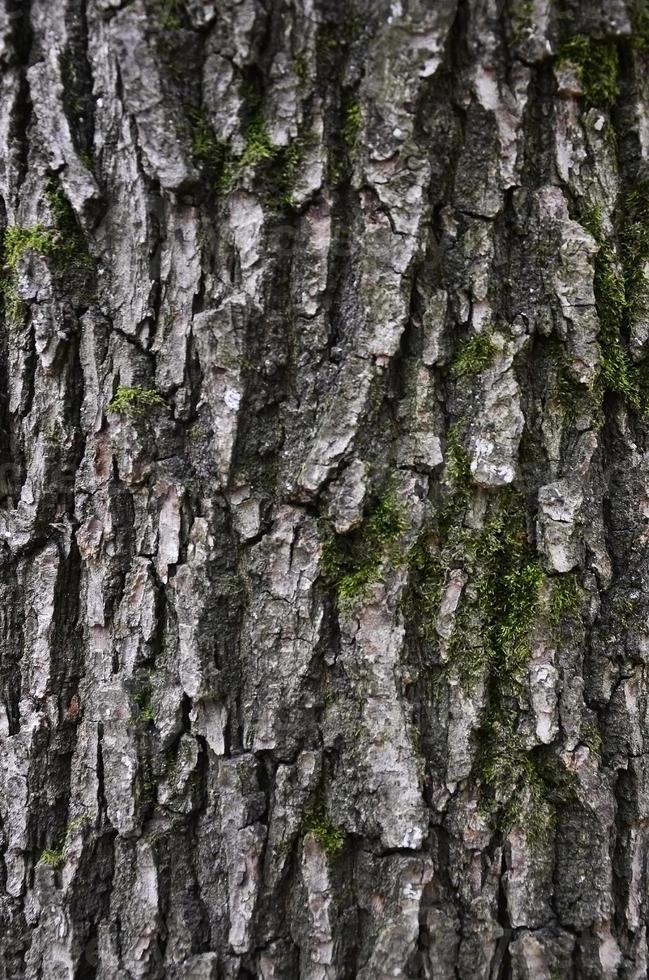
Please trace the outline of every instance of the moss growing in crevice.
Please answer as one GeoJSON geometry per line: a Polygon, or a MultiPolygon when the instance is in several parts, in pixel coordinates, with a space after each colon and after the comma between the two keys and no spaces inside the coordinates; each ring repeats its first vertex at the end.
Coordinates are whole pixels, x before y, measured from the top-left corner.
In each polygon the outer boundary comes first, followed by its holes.
{"type": "Polygon", "coordinates": [[[485,330],[484,332],[477,334],[460,345],[459,349],[451,365],[451,375],[456,378],[478,375],[492,364],[499,350],[494,343],[490,330],[485,330]]]}
{"type": "Polygon", "coordinates": [[[596,422],[602,423],[602,388],[596,384],[586,385],[578,382],[571,372],[567,363],[560,361],[557,365],[557,374],[551,389],[551,398],[559,406],[566,422],[573,424],[581,416],[591,418],[596,422]]]}
{"type": "Polygon", "coordinates": [[[24,256],[31,251],[51,259],[53,275],[63,287],[67,295],[80,305],[85,306],[91,302],[93,295],[91,284],[95,266],[88,253],[85,238],[76,220],[72,208],[60,189],[54,177],[49,177],[44,191],[54,220],[50,227],[38,222],[31,226],[14,226],[6,228],[3,238],[4,274],[2,280],[2,291],[7,319],[11,326],[19,327],[24,315],[24,304],[18,294],[17,283],[19,265],[24,256]]]}
{"type": "Polygon", "coordinates": [[[580,618],[583,593],[574,574],[556,576],[549,580],[527,548],[499,524],[498,531],[504,551],[499,573],[498,591],[503,598],[494,602],[494,622],[490,630],[493,655],[488,677],[488,709],[477,736],[478,753],[474,772],[482,788],[482,805],[496,827],[506,834],[515,823],[524,826],[529,842],[536,845],[542,844],[550,831],[558,808],[574,798],[573,778],[555,754],[542,747],[528,748],[518,730],[518,710],[519,683],[530,654],[529,635],[537,621],[543,621],[553,630],[568,620],[580,618]]]}
{"type": "Polygon", "coordinates": [[[309,77],[309,64],[306,57],[302,54],[296,56],[293,60],[292,65],[294,74],[302,84],[306,84],[309,77]]]}
{"type": "Polygon", "coordinates": [[[343,108],[343,115],[342,138],[349,152],[354,150],[362,124],[363,119],[362,112],[360,105],[357,100],[345,100],[343,108]]]}
{"type": "Polygon", "coordinates": [[[5,272],[2,277],[2,293],[7,321],[14,328],[20,326],[24,315],[24,304],[18,293],[17,286],[18,266],[26,252],[33,251],[43,255],[52,255],[55,249],[55,239],[52,231],[39,224],[28,227],[14,226],[5,229],[3,243],[5,272]]]}
{"type": "Polygon", "coordinates": [[[569,619],[580,619],[584,598],[584,594],[578,582],[575,574],[571,573],[553,576],[550,582],[550,595],[547,608],[546,617],[549,625],[555,627],[569,619]]]}
{"type": "Polygon", "coordinates": [[[151,693],[148,688],[137,692],[133,696],[133,701],[137,708],[136,721],[139,725],[146,727],[150,723],[155,722],[155,711],[151,702],[151,693]]]}
{"type": "Polygon", "coordinates": [[[404,614],[414,626],[418,637],[428,642],[438,640],[445,656],[443,671],[454,674],[468,687],[494,671],[510,688],[521,673],[529,655],[528,634],[539,609],[541,589],[545,577],[528,538],[526,509],[523,497],[512,488],[502,491],[494,498],[485,501],[488,508],[482,527],[465,526],[465,517],[475,491],[470,472],[469,459],[461,441],[459,427],[455,426],[448,432],[446,454],[446,497],[439,507],[436,531],[427,531],[412,550],[410,557],[411,580],[404,606],[404,614]],[[466,583],[462,588],[451,631],[443,645],[436,631],[440,599],[454,569],[466,583]]]}
{"type": "Polygon", "coordinates": [[[150,413],[153,409],[165,407],[166,403],[164,399],[155,388],[130,387],[120,385],[109,405],[109,411],[124,415],[131,419],[138,418],[150,413]]]}
{"type": "Polygon", "coordinates": [[[18,264],[27,251],[34,251],[44,255],[52,255],[57,246],[55,233],[41,224],[27,227],[15,226],[7,228],[4,237],[4,248],[5,264],[12,272],[16,271],[18,264]]]}
{"type": "Polygon", "coordinates": [[[580,730],[580,739],[589,749],[591,753],[598,755],[601,753],[602,743],[602,737],[598,725],[594,721],[583,724],[580,730]]]}
{"type": "Polygon", "coordinates": [[[41,854],[37,865],[43,865],[54,870],[59,870],[65,865],[65,857],[63,849],[58,850],[52,849],[46,849],[41,852],[41,854]]]}
{"type": "Polygon", "coordinates": [[[154,18],[158,27],[168,35],[170,35],[182,29],[186,15],[185,6],[182,0],[149,0],[149,5],[152,10],[154,18]]]}
{"type": "Polygon", "coordinates": [[[229,143],[217,139],[205,113],[201,111],[191,112],[191,142],[194,159],[202,165],[216,195],[221,196],[234,189],[247,169],[256,169],[259,185],[266,191],[269,202],[279,207],[291,204],[291,196],[305,153],[313,138],[311,132],[303,128],[287,146],[275,146],[270,139],[267,128],[259,107],[257,106],[245,130],[245,146],[241,155],[235,155],[229,143]]]}
{"type": "Polygon", "coordinates": [[[407,591],[402,603],[402,610],[405,622],[411,627],[419,640],[427,644],[434,643],[438,640],[436,629],[436,615],[439,605],[447,569],[444,566],[444,556],[440,553],[437,535],[427,530],[418,540],[411,550],[409,557],[409,579],[407,591]]]}
{"type": "Polygon", "coordinates": [[[620,257],[624,276],[625,294],[625,318],[629,323],[640,317],[646,317],[649,313],[649,285],[645,271],[645,265],[649,259],[649,180],[645,179],[636,183],[632,188],[622,195],[619,207],[620,223],[620,257]]]}
{"type": "Polygon", "coordinates": [[[52,253],[56,274],[64,284],[67,291],[73,295],[81,305],[88,305],[94,299],[94,281],[95,264],[89,253],[86,237],[76,218],[72,207],[58,183],[56,177],[51,176],[46,183],[45,194],[54,218],[56,237],[56,246],[52,253]]]}
{"type": "Polygon", "coordinates": [[[150,27],[154,37],[156,50],[166,69],[165,73],[177,86],[191,84],[191,58],[188,58],[188,46],[187,37],[191,26],[183,0],[146,0],[145,4],[150,27]]]}
{"type": "Polygon", "coordinates": [[[216,193],[220,195],[226,193],[232,189],[241,177],[245,169],[256,167],[263,162],[272,160],[281,150],[271,143],[265,122],[259,111],[255,112],[245,131],[245,148],[239,156],[235,155],[229,142],[218,140],[204,112],[198,111],[191,114],[192,132],[192,151],[195,159],[204,165],[216,193]]]}
{"type": "Polygon", "coordinates": [[[261,113],[256,113],[248,124],[245,134],[245,146],[242,154],[233,165],[235,169],[235,177],[239,175],[249,167],[255,167],[263,162],[272,160],[280,150],[271,142],[266,123],[261,113]]]}
{"type": "Polygon", "coordinates": [[[645,413],[649,408],[649,382],[646,366],[633,364],[622,338],[628,330],[630,318],[644,308],[648,292],[643,265],[649,254],[649,213],[640,194],[627,195],[628,209],[621,214],[620,247],[620,258],[616,253],[612,237],[604,233],[601,207],[587,204],[582,210],[581,221],[594,238],[598,246],[595,262],[593,285],[600,328],[598,336],[601,352],[598,382],[603,391],[619,394],[634,411],[645,413]]]}
{"type": "Polygon", "coordinates": [[[482,790],[481,808],[490,818],[492,825],[506,835],[516,825],[523,827],[529,844],[539,848],[545,845],[554,824],[558,809],[575,800],[575,778],[556,755],[543,747],[528,749],[516,731],[515,714],[506,715],[506,705],[500,705],[498,713],[492,709],[478,735],[478,752],[476,760],[476,770],[482,790]]]}
{"type": "Polygon", "coordinates": [[[515,491],[505,491],[493,502],[491,514],[481,530],[464,534],[462,563],[470,582],[459,605],[453,630],[447,646],[448,663],[466,685],[470,685],[486,673],[497,673],[502,687],[511,688],[520,676],[529,656],[529,632],[539,607],[540,591],[544,575],[527,540],[526,517],[523,501],[515,491]]]}
{"type": "Polygon", "coordinates": [[[397,542],[407,525],[403,508],[392,491],[388,491],[371,510],[361,526],[344,535],[329,535],[325,540],[322,562],[325,575],[335,588],[339,605],[345,607],[363,599],[367,594],[372,583],[378,580],[386,563],[397,565],[402,564],[408,559],[398,549],[397,542]]]}
{"type": "Polygon", "coordinates": [[[637,403],[637,394],[633,376],[633,368],[627,351],[623,346],[620,333],[626,308],[626,301],[623,276],[611,240],[603,233],[601,209],[595,205],[586,209],[581,221],[598,243],[598,251],[595,257],[595,267],[593,284],[596,304],[600,325],[599,338],[601,349],[600,373],[604,389],[618,393],[632,404],[637,403]]]}
{"type": "Polygon", "coordinates": [[[644,53],[649,52],[649,7],[646,0],[631,0],[629,12],[630,13],[632,29],[631,38],[631,45],[636,51],[644,53]]]}
{"type": "Polygon", "coordinates": [[[598,38],[577,34],[570,38],[561,45],[557,55],[558,65],[569,63],[576,68],[583,89],[585,104],[590,107],[606,108],[614,104],[619,94],[619,57],[617,44],[614,38],[598,38]]]}
{"type": "Polygon", "coordinates": [[[195,110],[190,113],[191,135],[191,146],[194,159],[201,164],[213,190],[218,194],[227,189],[229,178],[229,169],[231,165],[231,155],[229,146],[226,142],[218,140],[205,112],[201,110],[195,110]]]}
{"type": "Polygon", "coordinates": [[[335,857],[342,851],[345,841],[345,833],[333,823],[328,814],[326,806],[322,800],[318,800],[306,810],[302,821],[301,830],[303,835],[310,833],[314,836],[325,852],[331,857],[335,857]]]}
{"type": "Polygon", "coordinates": [[[286,147],[282,148],[277,157],[277,171],[274,178],[274,187],[272,199],[277,206],[290,205],[292,201],[292,195],[307,152],[314,145],[315,137],[312,131],[302,127],[295,138],[286,147]]]}
{"type": "Polygon", "coordinates": [[[41,853],[37,864],[46,866],[55,870],[59,870],[65,865],[66,857],[66,851],[73,833],[83,827],[89,824],[89,817],[82,815],[70,821],[61,836],[57,839],[61,842],[59,847],[50,849],[44,849],[41,853]]]}
{"type": "Polygon", "coordinates": [[[337,22],[325,21],[318,26],[316,42],[317,62],[317,79],[320,91],[326,93],[326,101],[332,111],[326,113],[325,128],[325,144],[327,148],[327,183],[332,186],[346,185],[351,176],[353,158],[359,143],[359,137],[363,123],[363,113],[356,88],[349,85],[349,66],[354,47],[362,45],[363,23],[355,16],[344,16],[345,4],[331,6],[331,16],[338,15],[337,22]]]}
{"type": "Polygon", "coordinates": [[[574,575],[556,576],[550,581],[541,566],[528,532],[529,520],[525,498],[512,487],[481,501],[486,511],[481,527],[475,527],[468,507],[477,491],[471,482],[468,457],[462,445],[459,426],[449,432],[446,454],[447,497],[438,509],[437,529],[429,529],[412,550],[409,591],[403,606],[404,617],[421,641],[439,650],[442,659],[437,661],[438,680],[445,675],[457,678],[467,690],[480,681],[486,692],[486,709],[477,737],[477,753],[473,776],[481,790],[482,805],[497,829],[507,832],[514,823],[525,823],[530,840],[541,841],[551,826],[554,812],[567,792],[568,778],[560,761],[538,747],[529,749],[519,731],[520,700],[525,690],[523,682],[530,655],[532,631],[538,622],[545,622],[553,629],[581,612],[582,594],[574,575]],[[440,602],[453,574],[461,589],[450,631],[438,636],[440,602]]]}
{"type": "Polygon", "coordinates": [[[463,444],[461,434],[461,423],[450,428],[447,434],[446,455],[446,477],[448,492],[444,505],[440,509],[440,529],[442,536],[446,537],[457,525],[461,524],[468,505],[474,493],[474,486],[471,475],[470,466],[470,458],[463,444]]]}

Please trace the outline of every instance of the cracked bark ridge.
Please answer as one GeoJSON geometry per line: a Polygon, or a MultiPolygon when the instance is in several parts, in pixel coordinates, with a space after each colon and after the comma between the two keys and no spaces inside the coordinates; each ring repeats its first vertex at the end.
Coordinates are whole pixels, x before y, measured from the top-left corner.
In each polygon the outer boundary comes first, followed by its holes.
{"type": "Polygon", "coordinates": [[[644,0],[353,0],[0,0],[0,186],[3,256],[0,349],[0,967],[1,980],[244,980],[304,980],[637,978],[647,976],[647,720],[649,489],[646,358],[649,254],[649,11],[644,0]]]}

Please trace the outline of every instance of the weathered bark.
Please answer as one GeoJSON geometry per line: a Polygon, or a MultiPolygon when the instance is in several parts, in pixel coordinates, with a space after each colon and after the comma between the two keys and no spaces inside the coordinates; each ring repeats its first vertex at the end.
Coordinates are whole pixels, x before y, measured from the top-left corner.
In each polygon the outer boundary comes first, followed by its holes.
{"type": "Polygon", "coordinates": [[[649,14],[644,0],[354,0],[1,0],[0,189],[4,227],[0,522],[0,978],[52,978],[436,978],[639,978],[647,975],[649,494],[646,266],[649,262],[649,14]]]}

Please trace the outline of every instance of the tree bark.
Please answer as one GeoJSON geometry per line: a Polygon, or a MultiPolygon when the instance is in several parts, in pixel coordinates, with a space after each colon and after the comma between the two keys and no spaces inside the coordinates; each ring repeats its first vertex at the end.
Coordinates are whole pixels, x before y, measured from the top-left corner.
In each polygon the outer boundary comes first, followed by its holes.
{"type": "Polygon", "coordinates": [[[649,375],[645,366],[649,329],[649,13],[645,0],[76,0],[0,0],[0,175],[3,239],[0,432],[0,978],[34,980],[169,978],[524,980],[647,977],[647,664],[649,657],[649,375]]]}

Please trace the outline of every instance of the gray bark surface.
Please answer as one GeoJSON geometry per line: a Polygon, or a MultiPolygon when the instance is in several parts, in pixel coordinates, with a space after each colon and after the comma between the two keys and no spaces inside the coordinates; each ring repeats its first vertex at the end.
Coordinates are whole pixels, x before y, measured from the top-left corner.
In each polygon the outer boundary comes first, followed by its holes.
{"type": "Polygon", "coordinates": [[[0,220],[3,245],[0,392],[0,974],[1,980],[294,980],[424,980],[543,980],[647,977],[649,557],[649,374],[644,367],[649,331],[649,9],[642,0],[85,0],[0,0],[0,220]]]}

